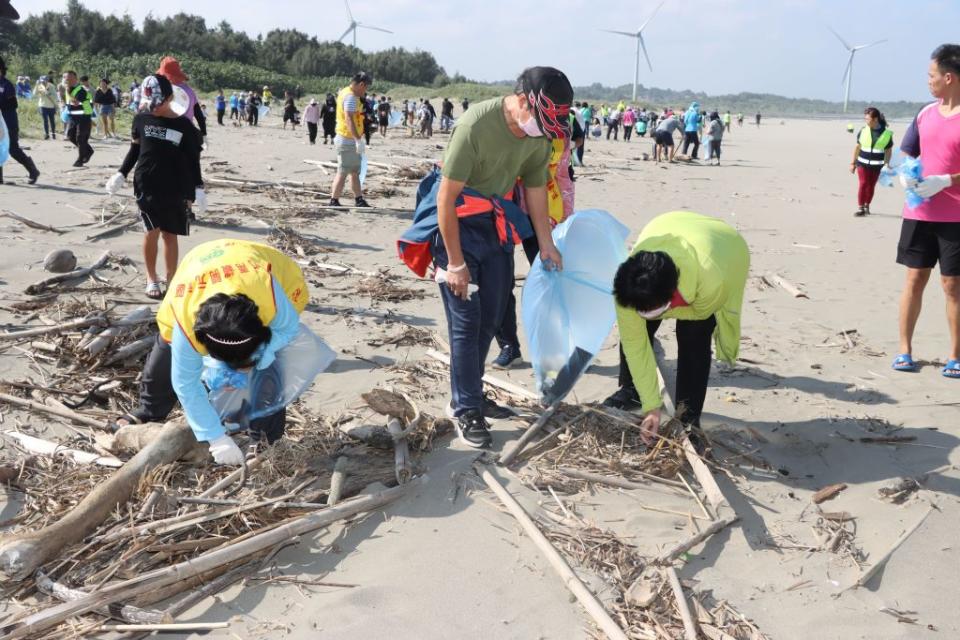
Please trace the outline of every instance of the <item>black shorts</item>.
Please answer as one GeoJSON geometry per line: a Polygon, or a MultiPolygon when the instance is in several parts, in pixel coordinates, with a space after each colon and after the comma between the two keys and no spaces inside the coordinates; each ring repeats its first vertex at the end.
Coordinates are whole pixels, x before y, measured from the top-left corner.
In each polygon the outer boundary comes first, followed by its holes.
{"type": "Polygon", "coordinates": [[[941,276],[960,276],[960,222],[935,222],[907,219],[903,219],[897,254],[897,263],[911,268],[924,269],[933,268],[939,261],[941,276]]]}
{"type": "Polygon", "coordinates": [[[655,137],[657,145],[670,146],[674,146],[674,139],[672,134],[668,132],[664,131],[658,131],[655,133],[656,139],[655,137]]]}
{"type": "Polygon", "coordinates": [[[388,126],[388,118],[384,117],[382,117],[378,119],[378,123],[381,128],[387,128],[388,126]]]}
{"type": "Polygon", "coordinates": [[[141,193],[137,198],[137,202],[141,219],[145,231],[159,230],[181,236],[189,236],[190,220],[191,211],[189,202],[185,200],[177,201],[161,201],[141,193]]]}

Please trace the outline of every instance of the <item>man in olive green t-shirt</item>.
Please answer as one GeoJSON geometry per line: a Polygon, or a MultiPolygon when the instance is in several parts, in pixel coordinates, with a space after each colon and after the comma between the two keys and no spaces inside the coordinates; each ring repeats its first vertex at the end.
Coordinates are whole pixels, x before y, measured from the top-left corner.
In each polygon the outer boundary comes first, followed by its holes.
{"type": "Polygon", "coordinates": [[[432,251],[437,268],[445,271],[446,282],[440,286],[447,319],[451,352],[451,376],[452,398],[449,409],[462,442],[477,449],[490,446],[491,440],[486,420],[506,417],[510,412],[483,396],[482,377],[487,353],[505,312],[513,276],[513,244],[505,240],[502,228],[507,222],[493,210],[473,213],[456,204],[466,187],[488,199],[511,199],[519,177],[522,181],[525,201],[544,263],[561,269],[562,259],[553,242],[548,218],[547,183],[551,139],[569,135],[569,109],[574,93],[564,73],[549,67],[532,67],[521,73],[514,95],[474,104],[455,126],[444,158],[437,200],[439,232],[434,239],[432,251]]]}

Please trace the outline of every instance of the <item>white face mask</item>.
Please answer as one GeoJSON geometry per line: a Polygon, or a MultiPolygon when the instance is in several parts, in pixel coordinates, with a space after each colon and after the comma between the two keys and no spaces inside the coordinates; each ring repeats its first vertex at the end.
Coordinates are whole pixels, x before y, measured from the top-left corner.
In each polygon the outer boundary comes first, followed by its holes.
{"type": "Polygon", "coordinates": [[[649,320],[656,319],[664,313],[670,308],[670,301],[661,307],[650,311],[638,311],[638,314],[643,318],[649,320]]]}
{"type": "Polygon", "coordinates": [[[518,125],[525,134],[530,137],[542,137],[543,134],[538,125],[535,118],[531,116],[528,120],[523,123],[518,123],[518,125]]]}

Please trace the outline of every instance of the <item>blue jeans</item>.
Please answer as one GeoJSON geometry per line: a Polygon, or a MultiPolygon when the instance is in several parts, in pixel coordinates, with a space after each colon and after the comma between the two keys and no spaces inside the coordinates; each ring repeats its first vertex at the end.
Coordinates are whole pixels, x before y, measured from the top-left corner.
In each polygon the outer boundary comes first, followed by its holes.
{"type": "Polygon", "coordinates": [[[42,117],[45,136],[53,134],[55,137],[56,131],[57,112],[55,108],[49,107],[41,107],[40,109],[42,117]]]}
{"type": "MultiPolygon", "coordinates": [[[[451,349],[451,386],[454,415],[459,416],[470,410],[482,410],[483,402],[482,378],[486,359],[491,343],[502,322],[510,295],[513,276],[513,245],[508,246],[509,253],[499,242],[492,214],[481,214],[460,219],[460,239],[463,255],[471,275],[471,282],[479,286],[479,290],[466,300],[454,296],[446,284],[439,285],[448,326],[448,338],[451,349]]],[[[433,242],[433,254],[436,266],[447,269],[448,259],[441,235],[438,232],[433,242]]]]}

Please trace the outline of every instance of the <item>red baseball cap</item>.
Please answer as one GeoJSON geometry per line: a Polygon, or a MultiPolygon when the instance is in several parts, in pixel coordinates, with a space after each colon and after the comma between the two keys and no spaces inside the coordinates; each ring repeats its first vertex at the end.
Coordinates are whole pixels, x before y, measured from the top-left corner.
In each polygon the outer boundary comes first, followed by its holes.
{"type": "Polygon", "coordinates": [[[189,78],[181,69],[179,61],[175,57],[167,56],[161,60],[160,66],[156,73],[164,76],[173,84],[179,84],[189,80],[189,78]]]}

